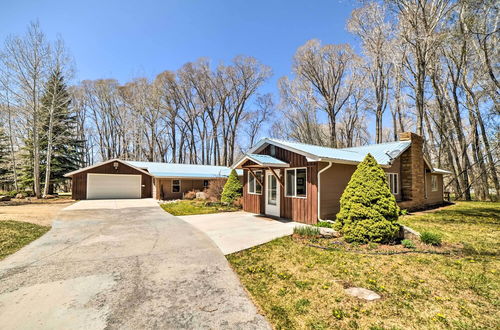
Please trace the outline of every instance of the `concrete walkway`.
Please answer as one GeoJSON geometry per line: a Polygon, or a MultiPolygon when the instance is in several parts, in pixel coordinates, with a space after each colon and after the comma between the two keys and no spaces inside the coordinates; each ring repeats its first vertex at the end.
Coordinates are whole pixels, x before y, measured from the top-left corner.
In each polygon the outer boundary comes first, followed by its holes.
{"type": "Polygon", "coordinates": [[[269,329],[268,323],[258,312],[220,251],[206,235],[185,222],[162,211],[154,200],[102,200],[98,201],[81,201],[63,210],[57,217],[52,229],[46,235],[4,260],[0,262],[0,329],[150,329],[154,328],[171,329],[187,328],[248,329],[269,329]]]}
{"type": "Polygon", "coordinates": [[[293,228],[303,224],[289,221],[281,221],[250,213],[244,212],[229,212],[223,213],[187,216],[180,216],[181,219],[191,224],[208,235],[217,245],[225,255],[229,254],[263,244],[277,238],[293,234],[293,228]]]}

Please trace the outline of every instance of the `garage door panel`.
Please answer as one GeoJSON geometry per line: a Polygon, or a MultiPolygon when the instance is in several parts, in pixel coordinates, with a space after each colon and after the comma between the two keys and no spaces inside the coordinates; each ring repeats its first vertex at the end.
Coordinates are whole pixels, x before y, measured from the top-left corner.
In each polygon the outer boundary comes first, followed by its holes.
{"type": "Polygon", "coordinates": [[[109,174],[97,174],[89,173],[87,176],[87,199],[110,199],[141,198],[141,175],[131,175],[109,174]]]}

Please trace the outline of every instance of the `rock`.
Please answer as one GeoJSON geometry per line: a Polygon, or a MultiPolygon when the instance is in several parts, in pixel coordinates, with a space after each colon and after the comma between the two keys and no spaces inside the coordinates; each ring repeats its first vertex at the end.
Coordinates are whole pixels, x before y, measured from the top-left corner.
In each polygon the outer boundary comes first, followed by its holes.
{"type": "Polygon", "coordinates": [[[325,227],[318,227],[320,232],[320,235],[324,237],[340,237],[340,233],[331,228],[325,227]]]}
{"type": "Polygon", "coordinates": [[[6,195],[2,195],[1,197],[0,195],[0,201],[10,201],[11,199],[11,197],[6,195]]]}
{"type": "Polygon", "coordinates": [[[57,197],[53,195],[52,195],[46,195],[42,198],[47,199],[53,199],[57,197]]]}
{"type": "Polygon", "coordinates": [[[402,225],[400,225],[400,229],[398,235],[400,240],[407,239],[419,239],[420,237],[420,233],[416,231],[409,227],[402,225]]]}
{"type": "Polygon", "coordinates": [[[17,193],[19,194],[16,194],[15,198],[18,199],[24,199],[25,197],[25,195],[21,193],[17,193]]]}
{"type": "Polygon", "coordinates": [[[204,192],[196,192],[196,199],[203,199],[203,200],[207,199],[206,193],[204,192]]]}
{"type": "Polygon", "coordinates": [[[356,287],[351,287],[344,290],[348,295],[352,296],[369,301],[377,300],[381,298],[382,297],[375,292],[364,288],[356,287]]]}

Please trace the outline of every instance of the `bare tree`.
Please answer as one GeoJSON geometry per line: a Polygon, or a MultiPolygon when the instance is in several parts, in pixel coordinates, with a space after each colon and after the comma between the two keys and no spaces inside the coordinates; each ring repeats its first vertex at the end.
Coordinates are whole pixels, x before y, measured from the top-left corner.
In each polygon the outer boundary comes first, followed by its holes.
{"type": "Polygon", "coordinates": [[[330,133],[330,146],[337,147],[337,116],[346,104],[351,94],[353,86],[350,76],[352,68],[359,59],[348,44],[334,45],[321,45],[320,41],[316,40],[311,40],[298,49],[294,58],[293,68],[298,78],[306,81],[313,87],[313,91],[317,94],[321,109],[325,111],[328,117],[330,133]]]}

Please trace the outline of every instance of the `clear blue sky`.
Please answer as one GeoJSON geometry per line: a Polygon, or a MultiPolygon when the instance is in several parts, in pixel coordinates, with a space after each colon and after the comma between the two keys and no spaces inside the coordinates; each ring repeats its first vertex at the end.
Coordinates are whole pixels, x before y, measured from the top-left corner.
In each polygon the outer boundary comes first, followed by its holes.
{"type": "Polygon", "coordinates": [[[178,69],[182,64],[207,56],[216,64],[220,61],[227,61],[240,54],[253,56],[273,69],[273,77],[260,92],[277,92],[276,83],[280,76],[290,74],[292,57],[298,47],[310,39],[316,38],[328,43],[354,42],[353,38],[345,29],[346,20],[356,4],[354,0],[279,1],[275,0],[226,0],[130,1],[86,0],[80,1],[0,0],[0,38],[1,42],[10,34],[19,34],[24,32],[28,23],[33,20],[38,20],[43,30],[51,40],[60,35],[66,42],[75,59],[77,70],[76,79],[116,78],[123,83],[135,77],[145,76],[151,78],[162,71],[178,69]]]}

